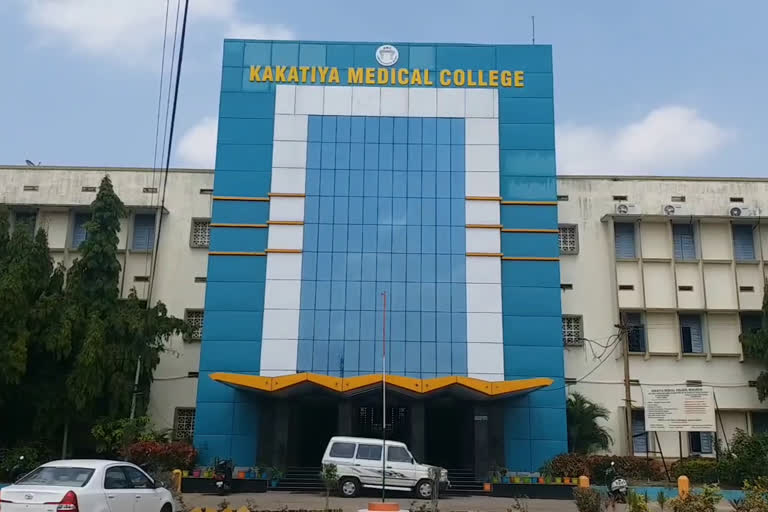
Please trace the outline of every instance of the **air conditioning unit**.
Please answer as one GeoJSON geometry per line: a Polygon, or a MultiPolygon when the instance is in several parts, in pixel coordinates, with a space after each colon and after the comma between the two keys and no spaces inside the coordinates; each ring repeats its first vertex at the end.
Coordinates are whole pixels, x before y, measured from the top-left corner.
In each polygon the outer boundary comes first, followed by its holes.
{"type": "Polygon", "coordinates": [[[759,210],[754,207],[739,205],[731,205],[728,211],[728,215],[732,217],[752,217],[759,216],[759,210]]]}
{"type": "Polygon", "coordinates": [[[662,211],[663,215],[670,216],[686,216],[690,215],[689,211],[688,206],[682,203],[670,203],[662,206],[662,211]]]}
{"type": "Polygon", "coordinates": [[[638,205],[631,203],[619,203],[615,205],[615,213],[618,215],[640,215],[640,209],[638,205]]]}

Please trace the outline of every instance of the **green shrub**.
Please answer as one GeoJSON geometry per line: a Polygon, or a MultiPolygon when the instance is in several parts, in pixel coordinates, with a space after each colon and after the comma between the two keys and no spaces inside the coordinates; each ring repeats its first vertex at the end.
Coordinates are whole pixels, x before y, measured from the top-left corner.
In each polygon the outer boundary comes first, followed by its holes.
{"type": "Polygon", "coordinates": [[[746,483],[744,489],[745,497],[739,504],[740,509],[734,505],[733,509],[739,512],[768,512],[768,478],[764,477],[760,477],[753,483],[746,483]]]}
{"type": "Polygon", "coordinates": [[[649,512],[648,503],[646,497],[635,492],[630,489],[627,498],[627,512],[649,512]]]}
{"type": "Polygon", "coordinates": [[[617,473],[625,478],[635,480],[661,480],[665,478],[663,468],[658,461],[641,457],[627,456],[587,456],[575,454],[563,454],[557,456],[545,464],[540,471],[544,476],[557,477],[572,477],[586,475],[596,484],[601,485],[606,483],[605,472],[614,461],[617,473]]]}
{"type": "Polygon", "coordinates": [[[719,466],[719,472],[721,481],[730,485],[742,486],[746,482],[755,482],[759,477],[768,475],[768,434],[761,434],[749,435],[738,429],[730,444],[730,451],[722,455],[719,466]]]}
{"type": "Polygon", "coordinates": [[[26,443],[5,451],[0,460],[0,481],[7,481],[11,479],[14,468],[18,465],[19,476],[28,472],[34,469],[41,464],[53,459],[52,453],[43,445],[39,443],[26,443]],[[23,455],[24,459],[20,460],[23,455]]]}
{"type": "Polygon", "coordinates": [[[574,499],[578,512],[602,512],[602,501],[600,493],[596,490],[592,488],[580,488],[578,487],[573,490],[574,499]]]}
{"type": "Polygon", "coordinates": [[[122,450],[122,454],[125,459],[150,471],[171,471],[175,469],[187,470],[193,468],[197,457],[197,452],[191,445],[183,442],[165,443],[153,441],[141,441],[127,446],[122,450]]]}
{"type": "Polygon", "coordinates": [[[705,458],[695,458],[693,459],[685,459],[681,461],[677,461],[672,464],[670,472],[675,479],[683,475],[687,476],[692,484],[709,484],[718,482],[718,464],[716,460],[705,458]]]}
{"type": "Polygon", "coordinates": [[[669,501],[669,506],[673,512],[716,512],[718,503],[721,501],[722,496],[718,487],[711,485],[707,485],[699,492],[691,492],[683,498],[679,496],[669,501]]]}

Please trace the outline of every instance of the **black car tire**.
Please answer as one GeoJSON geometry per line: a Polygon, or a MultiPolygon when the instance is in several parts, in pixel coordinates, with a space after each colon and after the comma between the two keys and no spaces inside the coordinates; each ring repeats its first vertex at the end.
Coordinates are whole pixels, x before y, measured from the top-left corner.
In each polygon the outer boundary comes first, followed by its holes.
{"type": "Polygon", "coordinates": [[[431,499],[434,491],[433,484],[432,480],[426,479],[421,479],[416,485],[414,489],[415,494],[417,498],[427,500],[431,499]]]}
{"type": "Polygon", "coordinates": [[[339,482],[339,489],[342,497],[349,498],[355,497],[359,494],[360,490],[360,482],[356,478],[344,477],[339,482]]]}

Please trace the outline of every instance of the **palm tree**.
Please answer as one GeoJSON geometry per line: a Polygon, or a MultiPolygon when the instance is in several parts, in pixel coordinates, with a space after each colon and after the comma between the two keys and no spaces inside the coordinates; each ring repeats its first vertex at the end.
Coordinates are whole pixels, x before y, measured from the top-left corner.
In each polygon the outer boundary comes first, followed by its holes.
{"type": "Polygon", "coordinates": [[[607,428],[598,424],[598,419],[608,420],[610,414],[608,409],[591,401],[579,393],[575,392],[568,397],[566,405],[568,436],[568,444],[569,452],[587,454],[600,450],[607,450],[613,442],[612,438],[607,428]]]}

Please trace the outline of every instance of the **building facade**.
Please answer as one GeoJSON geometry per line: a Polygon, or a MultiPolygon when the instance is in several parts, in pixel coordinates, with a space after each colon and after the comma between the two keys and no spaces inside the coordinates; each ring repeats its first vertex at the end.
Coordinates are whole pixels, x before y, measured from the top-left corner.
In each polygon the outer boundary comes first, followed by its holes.
{"type": "MultiPolygon", "coordinates": [[[[712,386],[718,405],[718,438],[725,445],[739,428],[747,432],[768,431],[768,413],[753,387],[761,367],[743,358],[739,336],[759,323],[768,235],[758,208],[767,208],[768,181],[759,179],[658,178],[658,177],[558,177],[558,206],[560,282],[556,301],[562,310],[557,338],[568,391],[578,391],[610,410],[608,425],[615,440],[611,452],[626,453],[623,371],[621,346],[609,353],[604,348],[615,342],[616,324],[623,318],[630,326],[630,378],[632,379],[634,450],[638,455],[677,457],[682,442],[683,455],[713,456],[714,433],[644,435],[642,386],[682,384],[712,386]],[[675,215],[664,215],[664,207],[675,206],[675,215]]],[[[156,251],[147,241],[154,240],[153,223],[157,211],[160,178],[152,169],[54,168],[5,167],[1,169],[2,203],[10,206],[12,230],[32,227],[46,229],[53,258],[68,266],[77,257],[83,217],[103,175],[110,174],[116,191],[131,210],[120,231],[122,296],[132,288],[146,298],[153,250],[158,258],[153,297],[168,304],[170,314],[184,317],[200,327],[191,340],[171,339],[170,351],[161,357],[148,407],[153,420],[160,427],[173,427],[177,437],[190,439],[194,430],[198,391],[213,386],[224,386],[203,375],[200,358],[213,212],[213,171],[174,170],[169,176],[163,233],[156,251]]],[[[371,414],[370,408],[347,411],[346,428],[354,426],[348,413],[371,414]]],[[[341,425],[337,414],[324,417],[335,430],[341,425]]],[[[232,417],[221,413],[221,423],[231,423],[232,417]]],[[[428,438],[440,435],[436,429],[427,433],[428,438]]],[[[296,367],[293,373],[316,369],[296,367]]]]}
{"type": "Polygon", "coordinates": [[[535,472],[548,458],[567,450],[565,404],[567,392],[578,391],[609,409],[614,453],[711,455],[715,441],[728,441],[736,430],[765,430],[768,418],[752,386],[761,368],[744,359],[738,336],[759,324],[768,236],[760,212],[768,180],[555,176],[551,47],[517,46],[226,41],[224,45],[216,171],[173,170],[169,175],[161,236],[155,248],[162,179],[150,169],[7,167],[0,169],[4,204],[12,206],[12,229],[47,229],[54,259],[68,265],[76,258],[88,207],[105,173],[130,211],[121,228],[122,295],[134,288],[145,298],[152,280],[153,297],[198,328],[189,340],[173,339],[156,372],[148,409],[157,425],[174,427],[176,437],[194,439],[204,465],[215,457],[232,457],[237,465],[316,466],[331,434],[381,436],[406,441],[418,459],[483,475],[492,466],[535,472]],[[642,387],[658,384],[711,385],[718,404],[718,433],[644,434],[642,387]],[[628,324],[633,446],[627,447],[622,352],[616,324],[628,324]],[[387,381],[387,409],[382,415],[382,373],[387,381]],[[150,280],[151,258],[157,257],[157,274],[150,280]]]}

